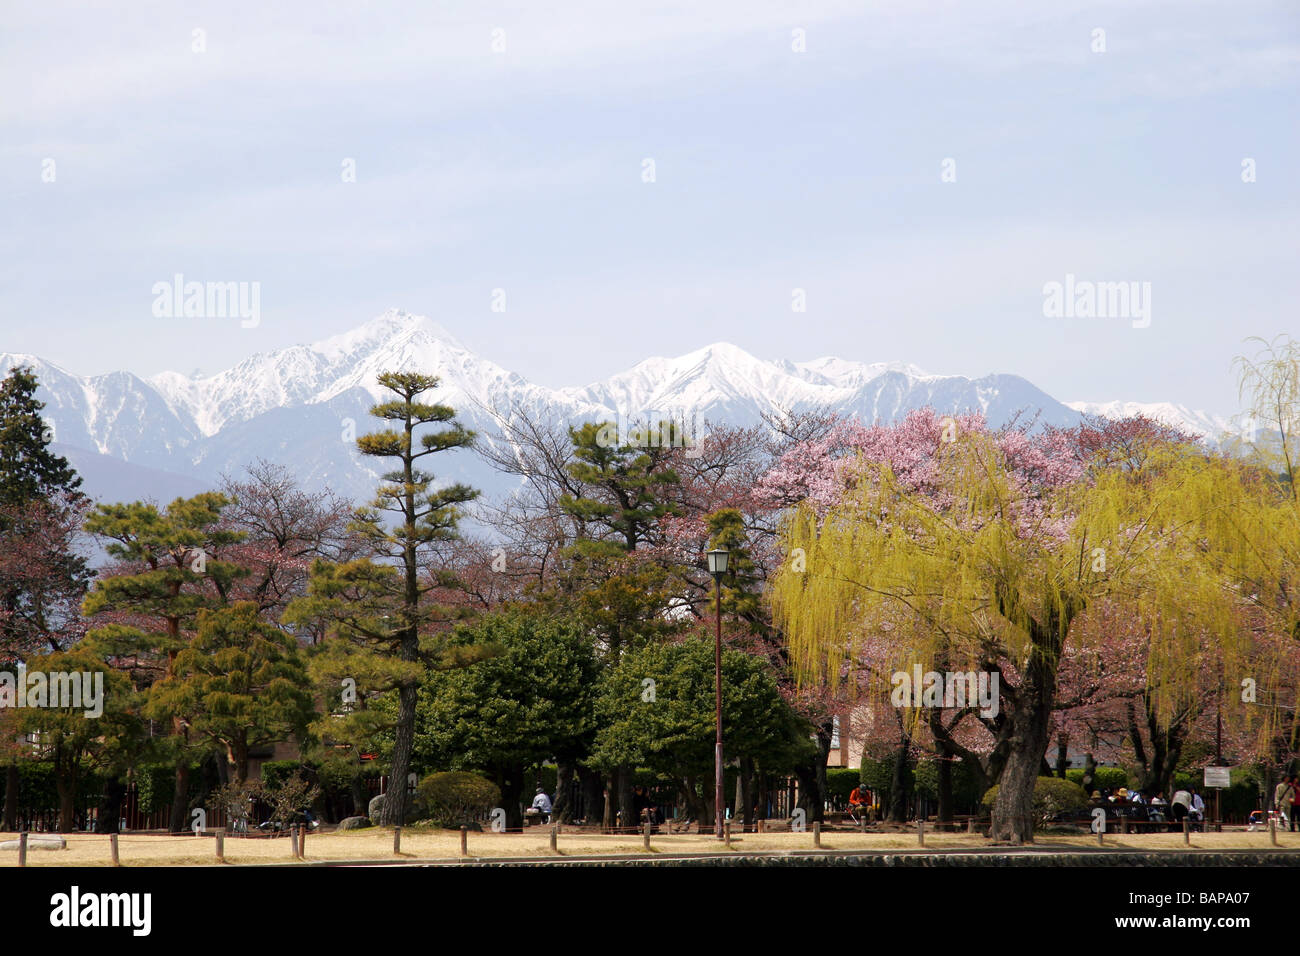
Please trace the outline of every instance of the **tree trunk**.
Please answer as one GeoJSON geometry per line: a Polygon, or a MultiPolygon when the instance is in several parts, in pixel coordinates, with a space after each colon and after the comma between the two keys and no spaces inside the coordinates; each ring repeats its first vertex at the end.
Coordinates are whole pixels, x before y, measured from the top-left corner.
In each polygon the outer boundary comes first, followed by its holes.
{"type": "Polygon", "coordinates": [[[1046,620],[1041,622],[1028,613],[1019,594],[1010,589],[1000,589],[997,594],[998,612],[1011,623],[1024,629],[1029,638],[1029,652],[1010,718],[1007,762],[999,779],[998,793],[993,807],[991,837],[994,841],[1014,844],[1032,843],[1034,826],[1032,806],[1034,786],[1045,755],[1051,728],[1057,684],[1057,668],[1069,625],[1079,607],[1068,601],[1057,605],[1049,595],[1046,620]]]}
{"type": "Polygon", "coordinates": [[[507,832],[521,832],[523,828],[523,816],[521,804],[526,773],[524,766],[502,768],[497,775],[497,781],[501,792],[502,806],[505,812],[505,824],[507,832]]]}
{"type": "Polygon", "coordinates": [[[361,816],[367,816],[369,801],[362,774],[358,772],[352,778],[350,784],[350,791],[353,808],[352,815],[361,816]]]}
{"type": "Polygon", "coordinates": [[[117,833],[120,829],[121,807],[126,791],[126,785],[120,778],[114,777],[107,780],[105,784],[105,789],[99,805],[95,830],[96,833],[117,833]]]}
{"type": "Polygon", "coordinates": [[[579,767],[578,772],[582,797],[581,819],[588,825],[598,822],[604,817],[602,776],[597,772],[586,767],[579,767]]]}
{"type": "Polygon", "coordinates": [[[1057,738],[1057,759],[1056,774],[1060,779],[1065,779],[1068,766],[1068,747],[1069,737],[1068,733],[1060,732],[1057,738]]]}
{"type": "Polygon", "coordinates": [[[18,764],[16,758],[6,766],[6,777],[5,796],[3,814],[3,822],[0,828],[6,832],[15,832],[18,828],[18,808],[20,785],[20,777],[18,764]]]}
{"type": "Polygon", "coordinates": [[[1032,807],[1034,787],[1041,768],[1050,732],[1055,686],[1055,654],[1050,662],[1043,659],[1047,654],[1036,645],[1033,649],[1020,686],[1015,709],[1011,717],[1010,749],[1007,762],[999,781],[998,793],[993,807],[991,836],[994,841],[1016,845],[1033,842],[1034,820],[1032,807]]]}
{"type": "Polygon", "coordinates": [[[607,774],[603,781],[601,822],[602,832],[611,832],[616,824],[616,802],[618,769],[614,769],[607,774]]]}
{"type": "Polygon", "coordinates": [[[713,820],[709,813],[709,805],[708,801],[701,799],[701,789],[695,777],[687,776],[684,781],[682,792],[688,818],[698,824],[703,833],[712,827],[713,820]]]}
{"type": "Polygon", "coordinates": [[[573,801],[571,797],[575,773],[574,764],[570,761],[560,759],[557,763],[557,781],[553,804],[552,820],[557,823],[571,823],[573,818],[573,801]]]}
{"type": "Polygon", "coordinates": [[[636,828],[641,824],[634,809],[633,790],[633,783],[634,767],[621,767],[618,771],[618,786],[617,790],[618,806],[622,828],[636,828]]]}
{"type": "MultiPolygon", "coordinates": [[[[954,751],[942,734],[934,734],[938,759],[937,767],[938,779],[937,795],[938,801],[937,815],[939,830],[953,830],[954,807],[953,790],[953,771],[954,751]]],[[[930,709],[928,723],[932,729],[942,728],[942,712],[938,709],[930,709]]]]}
{"type": "Polygon", "coordinates": [[[1097,766],[1093,753],[1090,751],[1085,754],[1085,764],[1082,779],[1082,784],[1090,798],[1093,791],[1097,766]]]}
{"type": "Polygon", "coordinates": [[[75,799],[77,788],[77,764],[73,760],[65,758],[56,755],[55,766],[56,788],[59,800],[59,833],[70,833],[75,831],[75,799]]]}
{"type": "Polygon", "coordinates": [[[190,769],[186,758],[182,757],[176,768],[173,798],[170,811],[169,830],[173,833],[180,833],[185,832],[189,816],[188,798],[190,769]]]}
{"type": "Polygon", "coordinates": [[[746,832],[752,829],[754,822],[754,807],[755,801],[754,788],[755,778],[753,758],[747,756],[741,759],[738,786],[738,797],[743,826],[746,832]]]}
{"type": "Polygon", "coordinates": [[[887,820],[892,823],[906,823],[907,815],[906,773],[911,742],[910,735],[904,732],[901,736],[899,745],[896,751],[891,779],[887,820]]]}
{"type": "Polygon", "coordinates": [[[404,825],[408,804],[407,783],[413,750],[416,713],[417,689],[414,685],[404,685],[399,688],[399,709],[396,724],[388,793],[383,803],[383,826],[394,827],[404,825]]]}
{"type": "Polygon", "coordinates": [[[947,753],[941,753],[937,768],[938,776],[937,805],[937,821],[939,829],[949,831],[954,829],[953,825],[954,813],[952,759],[947,753]]]}

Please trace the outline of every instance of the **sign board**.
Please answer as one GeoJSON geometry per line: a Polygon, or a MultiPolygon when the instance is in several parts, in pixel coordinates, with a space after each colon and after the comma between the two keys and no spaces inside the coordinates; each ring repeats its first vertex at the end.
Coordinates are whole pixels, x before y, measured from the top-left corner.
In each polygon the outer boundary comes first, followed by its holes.
{"type": "Polygon", "coordinates": [[[1204,771],[1204,785],[1207,789],[1212,788],[1218,788],[1225,789],[1231,787],[1230,778],[1230,770],[1226,767],[1206,767],[1204,771]]]}

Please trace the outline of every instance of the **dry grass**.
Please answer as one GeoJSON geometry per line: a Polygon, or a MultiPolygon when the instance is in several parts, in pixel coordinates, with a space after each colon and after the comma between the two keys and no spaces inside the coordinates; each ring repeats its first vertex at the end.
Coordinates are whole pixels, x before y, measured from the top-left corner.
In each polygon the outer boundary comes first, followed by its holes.
{"type": "MultiPolygon", "coordinates": [[[[382,829],[313,834],[306,841],[307,862],[459,859],[458,832],[403,829],[401,857],[394,857],[392,830],[382,829]]],[[[120,859],[123,866],[209,865],[215,863],[215,839],[208,837],[123,834],[119,837],[120,859]]],[[[551,857],[548,830],[540,829],[518,834],[469,833],[468,843],[470,858],[515,857],[551,857]]],[[[110,840],[107,835],[67,834],[66,850],[28,850],[28,866],[110,866],[110,840]]],[[[638,854],[644,853],[640,836],[571,832],[559,835],[559,856],[638,854]]],[[[228,864],[294,864],[288,836],[275,838],[226,838],[225,855],[228,864]]],[[[826,832],[821,839],[823,850],[901,851],[919,849],[915,833],[882,833],[826,832]]],[[[732,852],[804,851],[813,849],[813,833],[734,834],[732,852]]],[[[1271,850],[1268,833],[1240,831],[1192,834],[1192,850],[1241,849],[1271,850]]],[[[655,853],[727,853],[717,840],[706,834],[655,834],[651,844],[655,853]]],[[[1134,835],[1106,834],[1106,847],[1184,852],[1181,833],[1134,835]]],[[[977,834],[926,834],[926,850],[954,850],[990,847],[990,842],[977,834]]],[[[1041,835],[1035,844],[1040,847],[1097,847],[1096,836],[1041,835]]],[[[1278,833],[1280,848],[1300,851],[1300,834],[1278,833]]],[[[17,866],[17,852],[0,852],[0,866],[17,866]]],[[[0,834],[0,840],[16,839],[16,834],[0,834]]]]}

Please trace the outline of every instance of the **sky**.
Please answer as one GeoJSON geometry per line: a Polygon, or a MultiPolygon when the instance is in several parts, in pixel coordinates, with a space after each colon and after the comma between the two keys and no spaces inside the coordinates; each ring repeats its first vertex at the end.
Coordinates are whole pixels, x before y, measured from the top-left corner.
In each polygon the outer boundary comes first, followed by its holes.
{"type": "Polygon", "coordinates": [[[34,353],[81,375],[112,371],[214,373],[250,355],[343,332],[392,307],[432,317],[482,355],[545,386],[589,384],[645,359],[727,340],[762,358],[904,361],[943,374],[1019,373],[1061,400],[1171,401],[1224,414],[1239,408],[1231,362],[1250,337],[1300,333],[1300,4],[1289,2],[933,2],[929,0],[674,0],[602,2],[244,3],[5,3],[0,62],[0,351],[34,353]],[[188,281],[258,283],[259,318],[156,316],[154,286],[180,274],[188,281]],[[1046,284],[1129,281],[1150,292],[1146,318],[1045,315],[1046,284]]]}

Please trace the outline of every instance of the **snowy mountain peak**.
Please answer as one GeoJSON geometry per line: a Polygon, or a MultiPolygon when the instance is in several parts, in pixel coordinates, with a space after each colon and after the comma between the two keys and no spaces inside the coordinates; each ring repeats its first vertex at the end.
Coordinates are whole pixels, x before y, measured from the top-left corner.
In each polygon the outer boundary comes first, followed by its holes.
{"type": "Polygon", "coordinates": [[[464,346],[443,326],[425,316],[412,314],[398,308],[391,308],[355,329],[311,344],[310,349],[333,361],[392,345],[396,340],[416,338],[429,342],[440,342],[464,351],[464,346]]]}
{"type": "MultiPolygon", "coordinates": [[[[1169,403],[1072,403],[1067,407],[1020,376],[994,373],[977,379],[931,374],[903,362],[865,363],[828,356],[801,362],[763,360],[728,342],[716,342],[675,357],[654,357],[588,386],[551,389],[536,385],[471,351],[437,321],[392,308],[349,332],[252,356],[229,369],[203,378],[167,371],[144,381],[126,371],[82,378],[35,356],[0,354],[0,374],[18,363],[34,365],[57,441],[185,480],[212,483],[222,474],[237,474],[257,457],[289,464],[307,487],[326,485],[361,501],[373,492],[375,478],[349,436],[361,429],[375,400],[385,394],[375,379],[383,371],[423,372],[441,379],[436,400],[451,405],[465,424],[490,440],[504,414],[563,424],[686,415],[697,425],[754,426],[773,414],[827,410],[868,423],[897,421],[913,409],[928,406],[944,412],[981,411],[995,425],[1025,414],[1043,424],[1073,425],[1083,412],[1121,418],[1139,411],[1218,440],[1230,427],[1227,420],[1169,403]]],[[[493,492],[505,490],[502,477],[471,453],[449,458],[447,476],[493,492]]]]}
{"type": "Polygon", "coordinates": [[[1238,430],[1232,421],[1224,417],[1178,404],[1166,402],[1146,403],[1116,400],[1107,402],[1070,401],[1062,404],[1082,414],[1113,419],[1142,415],[1205,439],[1216,441],[1238,430]]]}

